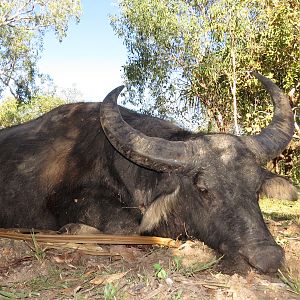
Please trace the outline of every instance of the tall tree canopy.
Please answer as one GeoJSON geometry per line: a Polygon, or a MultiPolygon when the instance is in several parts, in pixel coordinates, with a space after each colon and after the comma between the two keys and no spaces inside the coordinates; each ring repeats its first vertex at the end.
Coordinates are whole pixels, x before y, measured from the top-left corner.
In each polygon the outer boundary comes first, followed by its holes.
{"type": "Polygon", "coordinates": [[[40,75],[37,69],[37,62],[43,47],[43,39],[44,35],[47,30],[54,30],[59,40],[66,36],[69,21],[74,18],[78,23],[81,10],[80,0],[0,0],[0,94],[5,87],[9,87],[12,94],[21,102],[30,100],[36,79],[40,75]]]}
{"type": "Polygon", "coordinates": [[[146,108],[146,103],[140,103],[143,93],[147,93],[155,102],[153,107],[160,113],[181,113],[189,107],[196,107],[194,118],[198,118],[199,111],[207,117],[209,128],[240,131],[238,124],[247,132],[255,133],[267,118],[261,112],[267,110],[272,113],[266,95],[258,92],[255,81],[248,75],[247,70],[255,69],[272,78],[289,93],[293,95],[294,106],[299,106],[300,68],[300,4],[298,0],[179,0],[121,0],[119,3],[121,12],[119,16],[112,17],[112,24],[116,33],[124,39],[129,55],[124,71],[130,93],[130,101],[141,104],[146,108]],[[257,128],[250,124],[258,124],[257,128]]]}

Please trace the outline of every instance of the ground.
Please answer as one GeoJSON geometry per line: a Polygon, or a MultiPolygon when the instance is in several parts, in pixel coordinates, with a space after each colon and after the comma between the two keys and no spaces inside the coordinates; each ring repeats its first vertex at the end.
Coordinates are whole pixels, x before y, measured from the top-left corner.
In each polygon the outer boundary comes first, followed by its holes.
{"type": "Polygon", "coordinates": [[[55,244],[47,244],[37,243],[34,238],[28,242],[6,239],[0,239],[0,299],[23,299],[27,298],[40,299],[172,299],[278,299],[300,299],[300,202],[274,201],[265,199],[260,202],[267,223],[277,242],[284,247],[286,258],[285,266],[280,269],[277,274],[268,275],[262,274],[252,269],[247,265],[225,259],[198,241],[189,241],[176,248],[170,248],[157,246],[95,245],[81,245],[81,250],[75,249],[79,245],[69,244],[63,248],[55,244]]]}

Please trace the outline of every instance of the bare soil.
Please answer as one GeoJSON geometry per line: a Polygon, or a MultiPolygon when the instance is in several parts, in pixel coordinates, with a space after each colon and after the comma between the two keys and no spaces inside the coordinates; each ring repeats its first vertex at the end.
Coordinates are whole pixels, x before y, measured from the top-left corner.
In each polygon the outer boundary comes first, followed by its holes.
{"type": "Polygon", "coordinates": [[[218,260],[219,255],[200,242],[189,241],[175,249],[151,246],[96,246],[100,253],[107,255],[88,255],[84,249],[79,250],[69,249],[54,249],[49,245],[6,239],[0,239],[0,299],[23,299],[27,298],[42,299],[191,299],[300,299],[300,295],[296,293],[298,286],[300,290],[300,228],[297,222],[289,220],[276,221],[271,220],[267,223],[278,243],[284,247],[286,255],[286,262],[280,273],[269,275],[261,274],[244,263],[227,260],[223,258],[218,260]]]}

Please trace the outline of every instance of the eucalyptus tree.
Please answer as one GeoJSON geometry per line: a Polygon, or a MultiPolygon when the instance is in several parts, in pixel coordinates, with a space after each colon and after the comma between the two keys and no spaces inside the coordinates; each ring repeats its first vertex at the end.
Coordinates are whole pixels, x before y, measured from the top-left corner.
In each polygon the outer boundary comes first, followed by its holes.
{"type": "Polygon", "coordinates": [[[295,88],[294,98],[299,99],[299,66],[300,37],[298,24],[300,7],[299,1],[286,0],[280,1],[256,0],[195,0],[191,1],[179,0],[120,0],[120,16],[112,16],[112,24],[116,33],[123,38],[128,51],[128,60],[123,69],[132,102],[147,107],[145,102],[140,103],[143,93],[149,94],[155,103],[151,105],[160,113],[180,113],[190,107],[196,108],[194,118],[201,111],[209,126],[222,131],[234,129],[238,132],[238,122],[246,132],[255,132],[251,122],[261,122],[260,111],[269,104],[265,94],[257,94],[256,84],[249,76],[247,70],[256,69],[271,77],[288,92],[295,88]]]}
{"type": "Polygon", "coordinates": [[[12,94],[21,102],[30,99],[31,95],[31,89],[35,82],[35,79],[40,75],[36,65],[43,48],[43,41],[45,33],[51,30],[55,31],[57,38],[61,41],[66,35],[70,20],[75,19],[78,23],[81,11],[80,0],[66,0],[62,1],[56,0],[0,0],[0,93],[5,87],[9,87],[12,94]]]}

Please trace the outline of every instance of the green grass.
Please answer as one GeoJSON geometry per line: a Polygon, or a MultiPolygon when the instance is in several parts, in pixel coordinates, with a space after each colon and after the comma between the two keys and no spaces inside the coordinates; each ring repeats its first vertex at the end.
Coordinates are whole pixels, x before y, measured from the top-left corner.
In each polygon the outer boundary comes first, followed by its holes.
{"type": "MultiPolygon", "coordinates": [[[[83,275],[85,268],[81,270],[70,270],[64,267],[65,268],[49,265],[47,269],[48,269],[47,274],[40,275],[38,274],[34,277],[27,280],[7,284],[1,288],[0,285],[0,300],[5,299],[18,299],[33,298],[43,294],[43,292],[48,291],[55,291],[59,295],[64,295],[65,290],[75,288],[79,285],[83,287],[90,286],[86,279],[83,275]]],[[[43,262],[47,263],[46,261],[43,262]]],[[[80,295],[76,299],[79,297],[80,295]]]]}
{"type": "Polygon", "coordinates": [[[25,283],[26,287],[29,287],[31,290],[40,291],[52,289],[63,288],[67,288],[68,284],[62,281],[59,276],[60,275],[59,271],[52,269],[50,269],[47,275],[48,276],[44,276],[40,275],[30,280],[25,283]]]}
{"type": "Polygon", "coordinates": [[[155,277],[159,279],[166,279],[168,277],[168,273],[167,272],[161,265],[162,264],[157,263],[153,265],[155,272],[155,277]]]}
{"type": "Polygon", "coordinates": [[[46,254],[44,250],[45,249],[42,249],[36,240],[34,231],[32,231],[31,234],[31,236],[33,244],[33,249],[32,249],[37,260],[42,262],[45,258],[46,254]]]}
{"type": "Polygon", "coordinates": [[[279,276],[279,277],[282,281],[283,282],[296,294],[300,295],[300,281],[297,279],[288,271],[284,273],[280,270],[278,270],[279,276]]]}
{"type": "Polygon", "coordinates": [[[106,286],[105,284],[104,291],[104,299],[107,300],[111,300],[116,299],[117,289],[117,288],[114,284],[110,283],[109,282],[106,286]]]}
{"type": "Polygon", "coordinates": [[[297,222],[298,223],[300,219],[300,201],[291,201],[274,199],[262,198],[264,199],[260,199],[259,204],[264,216],[268,219],[269,218],[276,221],[285,220],[292,220],[297,222]]]}
{"type": "Polygon", "coordinates": [[[40,296],[40,294],[36,292],[32,292],[28,293],[13,291],[7,291],[3,289],[0,286],[0,298],[1,300],[10,299],[24,299],[29,298],[36,297],[40,296]]]}
{"type": "Polygon", "coordinates": [[[61,283],[59,276],[59,271],[54,269],[49,269],[47,276],[43,275],[39,275],[27,281],[15,283],[16,284],[9,284],[4,288],[0,288],[0,299],[21,299],[38,297],[42,291],[49,290],[55,290],[59,288],[66,288],[66,286],[61,283]]]}
{"type": "Polygon", "coordinates": [[[183,267],[180,261],[177,257],[173,258],[175,266],[175,271],[179,272],[180,273],[184,276],[189,277],[194,276],[194,274],[207,270],[213,267],[217,264],[219,263],[219,261],[224,257],[222,256],[218,258],[216,258],[208,262],[198,262],[194,263],[188,267],[183,267]]]}
{"type": "MultiPolygon", "coordinates": [[[[273,199],[264,198],[259,201],[259,203],[265,219],[268,220],[281,221],[281,226],[285,227],[292,223],[296,224],[300,227],[300,199],[297,201],[292,201],[273,199]]],[[[286,284],[293,293],[300,295],[300,285],[299,276],[295,276],[291,271],[287,270],[282,271],[278,269],[278,276],[282,282],[286,284]]],[[[284,236],[283,236],[278,239],[278,236],[276,241],[283,244],[287,242],[284,236]]]]}

